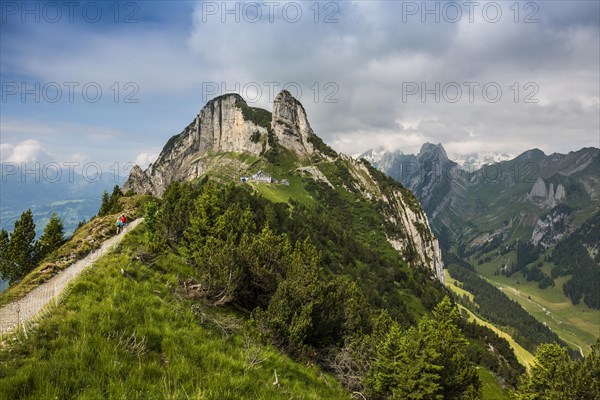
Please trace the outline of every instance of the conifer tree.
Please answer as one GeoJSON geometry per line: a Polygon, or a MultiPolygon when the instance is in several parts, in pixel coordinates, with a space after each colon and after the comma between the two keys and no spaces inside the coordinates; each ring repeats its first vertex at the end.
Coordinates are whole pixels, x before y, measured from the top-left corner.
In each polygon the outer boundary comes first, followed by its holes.
{"type": "Polygon", "coordinates": [[[105,216],[109,214],[111,206],[111,200],[109,195],[107,191],[105,190],[102,195],[101,205],[97,215],[100,217],[105,216]]]}
{"type": "Polygon", "coordinates": [[[109,200],[109,210],[107,214],[112,213],[116,213],[120,212],[120,210],[119,199],[124,195],[118,185],[115,185],[109,200]]]}
{"type": "Polygon", "coordinates": [[[158,249],[158,246],[156,238],[157,228],[157,217],[159,209],[159,204],[155,201],[151,201],[146,204],[144,211],[144,223],[147,228],[147,232],[150,244],[154,249],[158,249]]]}
{"type": "Polygon", "coordinates": [[[41,255],[40,259],[48,255],[54,251],[64,243],[64,227],[63,222],[56,212],[54,212],[46,226],[45,226],[43,235],[39,239],[41,255]]]}
{"type": "Polygon", "coordinates": [[[522,400],[537,399],[549,400],[554,399],[573,398],[573,384],[575,383],[574,366],[568,355],[566,349],[555,343],[550,344],[543,344],[539,346],[536,352],[536,363],[529,372],[524,374],[519,385],[519,392],[515,398],[522,400]]]}
{"type": "Polygon", "coordinates": [[[0,278],[8,280],[9,273],[8,250],[9,238],[9,234],[3,227],[0,231],[0,278]]]}
{"type": "Polygon", "coordinates": [[[465,350],[468,342],[456,324],[460,316],[457,308],[447,295],[436,307],[433,312],[433,320],[432,329],[429,333],[430,343],[440,354],[438,363],[443,367],[440,374],[443,391],[445,399],[474,398],[480,397],[480,384],[476,368],[466,359],[465,350]]]}
{"type": "Polygon", "coordinates": [[[573,398],[590,399],[600,397],[600,339],[599,337],[592,346],[591,352],[587,355],[578,371],[577,376],[575,392],[573,398]]]}
{"type": "Polygon", "coordinates": [[[9,264],[7,274],[3,276],[8,279],[11,285],[20,280],[35,267],[36,261],[35,225],[33,221],[33,215],[30,209],[21,214],[20,219],[15,222],[13,231],[10,236],[7,248],[7,258],[9,264]]]}
{"type": "Polygon", "coordinates": [[[439,356],[435,349],[427,345],[425,338],[416,328],[410,328],[407,332],[403,332],[397,323],[393,323],[388,334],[379,345],[377,351],[377,358],[373,365],[369,382],[375,398],[414,399],[433,399],[442,398],[439,372],[442,367],[433,363],[439,356]]]}
{"type": "Polygon", "coordinates": [[[458,311],[447,296],[438,305],[433,312],[433,318],[425,317],[416,326],[403,333],[395,322],[385,338],[377,346],[377,356],[373,364],[367,383],[375,399],[481,399],[481,385],[475,368],[465,357],[466,340],[455,323],[459,316],[458,311]]]}

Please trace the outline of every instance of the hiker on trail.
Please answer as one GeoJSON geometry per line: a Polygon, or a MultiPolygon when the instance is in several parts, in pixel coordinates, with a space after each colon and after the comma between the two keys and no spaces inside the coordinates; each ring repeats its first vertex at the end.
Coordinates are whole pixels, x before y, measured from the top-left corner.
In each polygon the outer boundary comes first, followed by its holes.
{"type": "Polygon", "coordinates": [[[124,213],[122,213],[120,218],[121,220],[122,226],[124,229],[127,225],[127,219],[124,213]]]}
{"type": "Polygon", "coordinates": [[[120,215],[117,219],[116,223],[117,225],[117,232],[116,230],[117,235],[119,234],[123,225],[122,220],[120,215]]]}

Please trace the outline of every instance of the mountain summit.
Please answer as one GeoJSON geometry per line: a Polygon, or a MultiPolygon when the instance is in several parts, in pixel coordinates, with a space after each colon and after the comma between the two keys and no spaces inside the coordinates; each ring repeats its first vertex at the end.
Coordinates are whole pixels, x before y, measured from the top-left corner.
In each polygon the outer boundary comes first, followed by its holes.
{"type": "Polygon", "coordinates": [[[257,108],[250,107],[239,94],[225,94],[209,101],[191,123],[178,135],[172,137],[163,148],[156,162],[150,165],[146,171],[142,171],[137,165],[133,168],[124,188],[136,191],[161,195],[169,184],[174,181],[183,181],[197,178],[214,169],[217,165],[212,165],[201,157],[211,153],[227,152],[248,153],[255,155],[263,155],[276,143],[302,157],[308,156],[314,153],[314,148],[311,142],[315,135],[309,123],[303,105],[285,90],[278,94],[273,104],[273,113],[257,108]]]}
{"type": "MultiPolygon", "coordinates": [[[[380,237],[402,255],[410,265],[426,267],[437,280],[443,282],[444,278],[440,249],[437,240],[431,232],[425,213],[412,193],[373,168],[366,161],[357,161],[330,148],[313,132],[302,104],[287,91],[281,91],[273,102],[273,112],[248,106],[242,97],[236,94],[223,95],[208,102],[190,124],[179,134],[169,139],[156,161],[144,171],[136,165],[122,189],[161,196],[172,182],[190,181],[209,174],[216,179],[227,182],[247,181],[250,188],[275,201],[317,202],[327,207],[356,211],[358,217],[346,221],[355,229],[373,237],[380,237]],[[373,213],[373,218],[364,218],[360,212],[373,213]]],[[[346,217],[353,215],[346,212],[346,217]]]]}
{"type": "Polygon", "coordinates": [[[300,102],[296,99],[287,91],[283,90],[277,96],[273,104],[273,108],[272,129],[275,136],[281,145],[294,151],[299,154],[306,155],[312,154],[314,150],[311,140],[315,135],[308,121],[304,108],[300,102]]]}

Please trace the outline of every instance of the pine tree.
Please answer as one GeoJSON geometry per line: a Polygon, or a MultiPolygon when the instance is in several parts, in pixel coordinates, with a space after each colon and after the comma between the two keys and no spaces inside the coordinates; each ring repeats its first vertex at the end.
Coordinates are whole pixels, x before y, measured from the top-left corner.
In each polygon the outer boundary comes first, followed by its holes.
{"type": "Polygon", "coordinates": [[[107,191],[105,190],[102,195],[101,205],[97,215],[100,217],[105,216],[109,214],[111,206],[111,200],[109,195],[107,191]]]}
{"type": "Polygon", "coordinates": [[[433,312],[432,330],[429,332],[430,344],[440,353],[439,364],[443,367],[440,374],[445,399],[474,398],[480,398],[480,383],[476,369],[466,358],[465,351],[467,344],[467,340],[457,326],[457,322],[460,316],[457,308],[447,295],[436,307],[433,312]]]}
{"type": "MultiPolygon", "coordinates": [[[[202,253],[206,239],[215,232],[214,226],[218,217],[223,211],[219,201],[217,187],[210,181],[203,189],[202,193],[194,202],[193,214],[189,220],[189,228],[185,230],[185,237],[189,244],[188,248],[192,259],[199,263],[203,257],[202,253]]],[[[176,212],[177,206],[176,198],[181,194],[183,190],[180,184],[176,183],[169,186],[163,197],[163,202],[159,214],[159,218],[161,227],[164,231],[164,237],[168,240],[177,240],[179,235],[179,230],[178,225],[182,223],[177,220],[176,212]]]]}
{"type": "Polygon", "coordinates": [[[274,337],[283,342],[286,348],[292,353],[299,354],[305,349],[307,344],[314,345],[319,339],[316,327],[319,311],[324,305],[324,286],[319,277],[319,267],[321,260],[321,255],[307,238],[303,243],[298,242],[292,254],[288,258],[289,271],[286,279],[279,283],[276,293],[272,297],[267,312],[267,323],[274,337]]]}
{"type": "Polygon", "coordinates": [[[600,398],[600,339],[599,337],[592,346],[592,350],[585,358],[577,373],[576,388],[574,398],[587,399],[600,398]]]}
{"type": "Polygon", "coordinates": [[[438,305],[433,312],[433,318],[426,317],[421,320],[416,328],[414,327],[403,333],[395,322],[386,337],[377,344],[377,356],[372,365],[367,384],[375,398],[396,399],[481,399],[481,387],[475,367],[465,357],[466,340],[456,325],[456,321],[459,317],[458,311],[447,296],[438,305]]]}
{"type": "MultiPolygon", "coordinates": [[[[173,182],[167,189],[164,194],[160,209],[157,216],[158,222],[157,232],[162,240],[173,241],[178,241],[184,237],[184,232],[190,223],[190,216],[195,208],[195,203],[199,202],[197,193],[191,184],[182,184],[178,182],[173,182]]],[[[216,193],[214,184],[210,184],[205,188],[203,188],[202,197],[209,191],[216,193]]],[[[209,207],[207,204],[208,198],[205,198],[203,202],[204,206],[209,207]]]]}
{"type": "Polygon", "coordinates": [[[432,362],[440,357],[438,352],[426,343],[426,337],[421,334],[422,323],[418,329],[413,327],[404,333],[395,321],[385,337],[377,346],[377,356],[372,366],[367,382],[374,398],[415,399],[435,399],[442,398],[439,372],[442,367],[432,362]]]}
{"type": "Polygon", "coordinates": [[[3,227],[0,231],[0,277],[8,281],[9,273],[8,250],[9,238],[9,234],[3,227]]]}
{"type": "Polygon", "coordinates": [[[5,276],[11,285],[20,280],[35,267],[36,256],[35,225],[33,221],[33,215],[30,209],[20,215],[20,219],[15,222],[13,231],[10,237],[7,250],[7,257],[9,264],[7,273],[5,276]]]}
{"type": "Polygon", "coordinates": [[[155,201],[151,201],[146,204],[144,211],[144,223],[147,228],[147,234],[149,239],[149,243],[152,250],[156,250],[160,247],[159,244],[160,240],[157,240],[157,234],[158,222],[157,220],[159,208],[159,204],[155,201]]]}
{"type": "Polygon", "coordinates": [[[525,373],[521,378],[517,399],[527,400],[532,399],[554,400],[575,398],[574,393],[576,381],[576,366],[569,357],[566,349],[555,343],[550,344],[543,344],[539,346],[536,352],[536,358],[537,362],[531,369],[529,373],[525,373]]]}
{"type": "Polygon", "coordinates": [[[120,208],[119,199],[124,195],[118,185],[115,185],[109,200],[109,210],[107,214],[110,213],[116,213],[120,212],[120,208]]]}
{"type": "Polygon", "coordinates": [[[50,254],[54,251],[64,243],[64,229],[63,222],[60,218],[57,213],[54,212],[45,228],[43,234],[39,239],[41,255],[40,259],[50,254]]]}
{"type": "Polygon", "coordinates": [[[251,239],[244,239],[250,242],[246,245],[240,245],[240,254],[244,264],[247,266],[248,280],[248,296],[253,298],[253,309],[257,304],[265,308],[268,306],[268,301],[275,292],[278,284],[285,276],[287,268],[285,261],[286,256],[291,253],[291,246],[286,236],[275,234],[269,226],[265,226],[262,231],[251,239]]]}

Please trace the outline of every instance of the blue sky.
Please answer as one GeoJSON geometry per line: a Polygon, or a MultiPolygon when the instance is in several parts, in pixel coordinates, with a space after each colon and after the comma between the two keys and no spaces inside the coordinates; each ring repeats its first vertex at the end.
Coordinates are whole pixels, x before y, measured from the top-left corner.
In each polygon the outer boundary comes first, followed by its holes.
{"type": "Polygon", "coordinates": [[[483,152],[519,153],[535,146],[548,153],[565,152],[599,144],[599,48],[599,5],[598,1],[502,2],[479,1],[471,11],[463,2],[427,2],[388,1],[303,2],[281,1],[277,3],[152,1],[120,2],[2,2],[0,35],[0,110],[1,156],[2,162],[65,161],[125,166],[135,162],[144,166],[154,159],[168,138],[182,130],[211,97],[233,89],[258,106],[271,109],[272,94],[284,87],[299,95],[315,132],[339,151],[352,154],[377,146],[415,153],[425,141],[443,143],[450,155],[483,152]]]}

